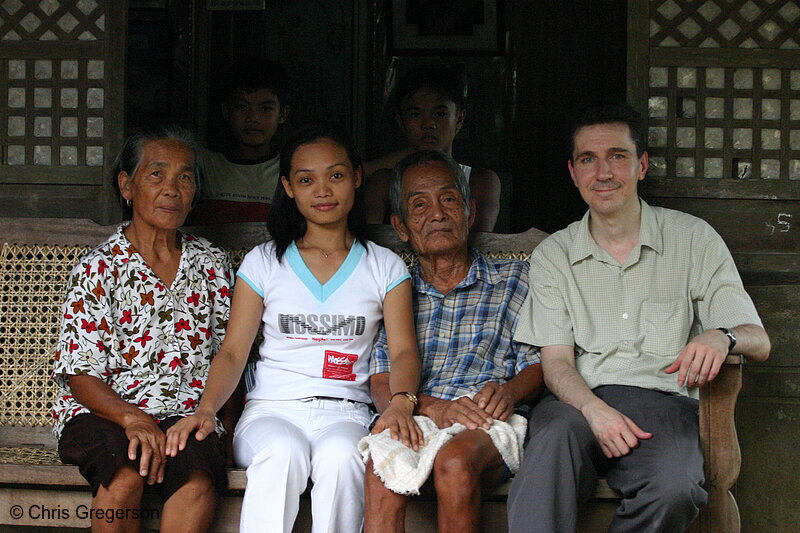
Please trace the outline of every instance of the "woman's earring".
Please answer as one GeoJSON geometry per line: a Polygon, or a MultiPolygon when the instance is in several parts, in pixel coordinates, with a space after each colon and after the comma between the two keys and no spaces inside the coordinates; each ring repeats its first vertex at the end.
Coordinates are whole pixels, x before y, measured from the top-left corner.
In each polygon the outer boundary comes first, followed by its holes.
{"type": "Polygon", "coordinates": [[[131,199],[126,199],[126,203],[128,207],[131,207],[132,203],[131,199]]]}

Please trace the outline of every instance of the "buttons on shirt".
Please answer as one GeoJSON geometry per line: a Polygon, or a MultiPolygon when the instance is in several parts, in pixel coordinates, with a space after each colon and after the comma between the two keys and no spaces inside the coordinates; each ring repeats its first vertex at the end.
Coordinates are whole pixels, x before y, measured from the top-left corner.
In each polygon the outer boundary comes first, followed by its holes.
{"type": "Polygon", "coordinates": [[[623,313],[622,315],[622,319],[626,319],[628,318],[628,314],[627,313],[623,313]]]}

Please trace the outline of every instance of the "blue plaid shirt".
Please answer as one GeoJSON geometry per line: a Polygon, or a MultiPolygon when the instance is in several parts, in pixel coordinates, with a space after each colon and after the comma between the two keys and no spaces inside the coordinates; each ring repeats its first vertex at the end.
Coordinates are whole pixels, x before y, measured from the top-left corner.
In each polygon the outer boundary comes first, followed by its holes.
{"type": "MultiPolygon", "coordinates": [[[[528,262],[507,259],[489,259],[476,250],[472,249],[473,260],[467,276],[445,296],[421,278],[419,264],[415,265],[411,272],[413,288],[413,307],[416,325],[416,333],[422,364],[420,393],[446,400],[477,392],[488,382],[505,383],[526,367],[539,362],[538,349],[512,340],[520,310],[528,291],[528,262]]],[[[372,351],[371,374],[390,371],[390,363],[385,328],[381,328],[372,351]]]]}

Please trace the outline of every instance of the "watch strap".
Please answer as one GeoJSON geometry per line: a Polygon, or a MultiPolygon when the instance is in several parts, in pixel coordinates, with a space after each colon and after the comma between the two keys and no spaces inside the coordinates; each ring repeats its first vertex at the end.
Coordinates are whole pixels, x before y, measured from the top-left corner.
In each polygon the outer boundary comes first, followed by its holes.
{"type": "Polygon", "coordinates": [[[729,343],[728,354],[730,354],[735,346],[737,341],[737,339],[733,332],[730,329],[721,327],[717,329],[723,332],[729,339],[729,343]]]}

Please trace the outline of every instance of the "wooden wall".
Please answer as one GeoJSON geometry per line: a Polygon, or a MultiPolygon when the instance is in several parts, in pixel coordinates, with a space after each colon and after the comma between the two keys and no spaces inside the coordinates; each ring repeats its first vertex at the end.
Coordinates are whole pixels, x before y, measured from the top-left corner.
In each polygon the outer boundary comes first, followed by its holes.
{"type": "Polygon", "coordinates": [[[3,2],[0,6],[0,216],[40,216],[57,212],[60,216],[87,217],[106,222],[115,216],[118,209],[108,176],[113,157],[121,145],[123,128],[122,95],[127,1],[82,2],[77,0],[66,0],[59,2],[3,2]]]}
{"type": "Polygon", "coordinates": [[[797,223],[800,212],[800,116],[800,3],[795,0],[733,0],[701,3],[678,0],[629,1],[628,94],[637,107],[648,110],[651,169],[642,190],[653,203],[690,212],[712,223],[728,244],[774,344],[771,358],[764,364],[745,366],[744,386],[737,405],[737,424],[744,462],[736,491],[745,532],[794,532],[800,522],[800,457],[793,448],[800,434],[800,361],[796,333],[800,327],[800,234],[797,223]]]}

